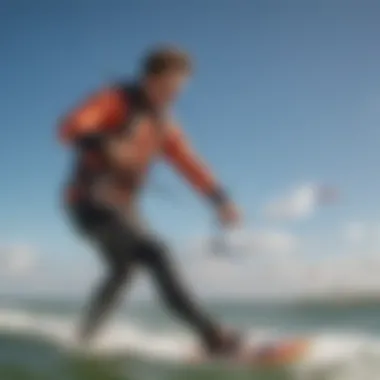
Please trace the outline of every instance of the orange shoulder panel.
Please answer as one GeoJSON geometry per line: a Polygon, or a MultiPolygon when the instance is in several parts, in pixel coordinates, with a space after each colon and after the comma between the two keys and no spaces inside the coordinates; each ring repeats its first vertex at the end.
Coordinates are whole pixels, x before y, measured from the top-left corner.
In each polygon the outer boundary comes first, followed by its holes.
{"type": "Polygon", "coordinates": [[[112,128],[122,123],[126,115],[126,104],[121,95],[116,89],[106,89],[98,92],[88,98],[80,105],[63,118],[59,126],[59,136],[61,141],[66,142],[70,142],[84,135],[96,133],[105,129],[112,128]]]}
{"type": "Polygon", "coordinates": [[[168,131],[163,144],[163,154],[168,161],[199,191],[205,194],[209,194],[215,190],[216,184],[214,177],[203,162],[194,151],[184,135],[178,127],[172,126],[168,131]]]}

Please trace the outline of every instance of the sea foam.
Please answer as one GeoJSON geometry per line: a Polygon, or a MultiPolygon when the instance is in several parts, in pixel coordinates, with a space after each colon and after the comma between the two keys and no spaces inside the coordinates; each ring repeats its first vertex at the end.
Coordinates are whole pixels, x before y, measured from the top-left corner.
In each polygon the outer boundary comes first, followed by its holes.
{"type": "MultiPolygon", "coordinates": [[[[117,355],[138,356],[142,359],[177,363],[188,362],[191,355],[195,352],[197,347],[195,339],[188,334],[177,331],[161,333],[150,331],[141,326],[133,325],[124,320],[114,323],[100,334],[90,349],[85,349],[79,346],[75,338],[75,326],[76,320],[71,316],[63,317],[54,315],[34,313],[29,311],[6,309],[1,309],[0,314],[0,332],[32,337],[45,340],[63,349],[85,354],[105,356],[117,355]]],[[[359,334],[336,333],[326,333],[322,334],[310,334],[307,338],[311,341],[310,349],[304,359],[291,368],[296,379],[305,380],[374,380],[380,378],[380,339],[359,334]]],[[[250,342],[282,339],[268,331],[262,331],[256,327],[247,335],[250,342]]]]}

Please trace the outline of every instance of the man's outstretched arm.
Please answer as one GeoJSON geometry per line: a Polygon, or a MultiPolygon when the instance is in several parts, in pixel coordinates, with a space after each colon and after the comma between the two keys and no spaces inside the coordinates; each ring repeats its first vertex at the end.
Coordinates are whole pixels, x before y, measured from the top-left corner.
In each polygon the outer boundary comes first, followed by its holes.
{"type": "Polygon", "coordinates": [[[195,189],[208,198],[217,209],[219,218],[224,224],[233,224],[238,222],[239,216],[237,211],[233,203],[229,198],[224,190],[218,183],[215,178],[205,164],[194,151],[180,129],[176,127],[172,127],[166,136],[163,147],[163,153],[166,159],[192,184],[195,189]]]}

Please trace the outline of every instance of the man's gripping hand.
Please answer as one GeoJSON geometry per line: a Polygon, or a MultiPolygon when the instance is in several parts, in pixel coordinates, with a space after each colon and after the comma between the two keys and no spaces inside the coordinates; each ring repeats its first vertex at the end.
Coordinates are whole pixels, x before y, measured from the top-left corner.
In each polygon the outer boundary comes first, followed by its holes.
{"type": "Polygon", "coordinates": [[[234,227],[238,225],[242,222],[242,216],[239,210],[236,205],[232,202],[230,200],[219,205],[217,209],[217,213],[218,219],[221,224],[226,227],[234,227]]]}

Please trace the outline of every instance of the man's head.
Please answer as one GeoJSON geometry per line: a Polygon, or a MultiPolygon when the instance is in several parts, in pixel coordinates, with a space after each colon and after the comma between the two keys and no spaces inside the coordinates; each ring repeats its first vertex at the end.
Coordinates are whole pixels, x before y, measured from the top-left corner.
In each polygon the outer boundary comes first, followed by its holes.
{"type": "Polygon", "coordinates": [[[167,47],[154,50],[147,54],[142,65],[142,79],[143,85],[151,101],[156,104],[162,106],[166,105],[175,100],[178,95],[186,83],[192,71],[192,66],[190,58],[187,53],[175,48],[167,47]]]}

